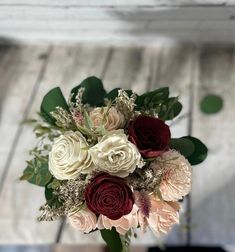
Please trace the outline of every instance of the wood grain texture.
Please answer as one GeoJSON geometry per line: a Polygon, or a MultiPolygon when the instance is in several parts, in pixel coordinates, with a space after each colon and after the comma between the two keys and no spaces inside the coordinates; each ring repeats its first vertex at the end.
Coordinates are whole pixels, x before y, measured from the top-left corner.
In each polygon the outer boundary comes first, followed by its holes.
{"type": "Polygon", "coordinates": [[[121,0],[117,1],[107,0],[91,1],[78,0],[80,1],[71,0],[67,1],[61,0],[52,1],[44,0],[39,3],[36,1],[23,0],[19,1],[13,0],[8,1],[0,0],[0,37],[14,40],[27,41],[77,41],[100,41],[113,42],[114,38],[117,42],[132,42],[137,40],[148,43],[160,38],[172,38],[189,41],[229,41],[235,39],[235,24],[234,20],[235,12],[235,4],[234,0],[226,1],[216,0],[198,1],[180,0],[176,1],[170,0],[163,0],[159,1],[153,0],[137,0],[127,1],[121,0]]]}
{"type": "Polygon", "coordinates": [[[52,2],[48,0],[41,0],[40,3],[38,1],[34,0],[19,0],[21,1],[13,0],[1,0],[0,5],[19,5],[17,6],[23,5],[38,6],[36,5],[57,6],[63,6],[67,7],[72,6],[70,7],[77,6],[123,6],[131,6],[135,5],[140,6],[191,6],[206,5],[204,6],[211,5],[217,5],[221,6],[228,5],[233,5],[235,2],[234,0],[193,0],[195,1],[187,0],[157,0],[159,1],[153,0],[128,0],[130,1],[122,0],[95,0],[97,1],[89,0],[66,0],[68,1],[60,0],[56,0],[52,2]]]}
{"type": "Polygon", "coordinates": [[[207,20],[229,20],[235,15],[235,7],[231,6],[225,6],[221,7],[211,6],[209,8],[201,7],[189,7],[185,8],[171,7],[172,8],[158,6],[154,6],[150,8],[145,6],[141,7],[135,6],[126,6],[114,8],[109,6],[105,7],[93,7],[89,6],[79,7],[65,8],[62,6],[43,6],[39,5],[34,7],[30,6],[0,6],[0,21],[29,21],[33,22],[40,21],[48,21],[46,22],[61,21],[67,22],[76,21],[90,21],[94,20],[99,21],[120,19],[131,22],[137,21],[174,20],[198,20],[202,21],[207,20]]]}
{"type": "MultiPolygon", "coordinates": [[[[1,78],[0,83],[1,90],[0,99],[1,104],[0,115],[0,132],[1,136],[0,149],[1,162],[0,171],[0,180],[3,180],[4,173],[7,168],[10,156],[15,147],[14,141],[17,141],[18,134],[21,130],[21,122],[24,118],[24,114],[27,113],[28,106],[42,66],[44,62],[40,57],[41,55],[45,53],[49,46],[42,46],[38,47],[30,46],[16,46],[3,49],[6,53],[1,55],[0,66],[0,74],[1,78]]],[[[0,181],[0,189],[2,185],[0,181]]]]}
{"type": "Polygon", "coordinates": [[[235,175],[234,168],[235,161],[234,156],[235,147],[234,132],[235,125],[234,110],[234,80],[234,47],[230,47],[226,46],[222,47],[204,46],[198,53],[198,58],[197,77],[195,80],[195,93],[193,121],[193,134],[201,139],[205,142],[209,149],[209,156],[205,163],[194,168],[194,176],[192,196],[192,242],[196,244],[234,244],[234,239],[235,218],[234,220],[235,204],[234,196],[235,192],[234,179],[235,175]],[[207,94],[216,94],[221,96],[224,100],[224,109],[219,113],[214,115],[208,116],[201,113],[199,107],[200,100],[207,94]]]}

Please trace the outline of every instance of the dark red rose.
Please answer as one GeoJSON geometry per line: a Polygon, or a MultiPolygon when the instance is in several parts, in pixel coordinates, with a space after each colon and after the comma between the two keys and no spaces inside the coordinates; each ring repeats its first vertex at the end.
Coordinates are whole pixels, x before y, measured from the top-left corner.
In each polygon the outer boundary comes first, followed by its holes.
{"type": "Polygon", "coordinates": [[[170,141],[171,134],[170,131],[169,126],[165,124],[162,120],[150,116],[140,115],[134,120],[130,122],[128,128],[129,140],[136,145],[143,157],[148,158],[156,157],[160,155],[164,151],[168,148],[170,141]]]}
{"type": "Polygon", "coordinates": [[[113,220],[116,220],[120,218],[124,215],[126,215],[130,213],[133,207],[134,201],[134,196],[130,188],[126,183],[124,179],[116,176],[112,176],[107,173],[102,173],[95,176],[88,185],[85,191],[85,199],[87,206],[90,210],[96,214],[100,214],[104,215],[113,220]]]}

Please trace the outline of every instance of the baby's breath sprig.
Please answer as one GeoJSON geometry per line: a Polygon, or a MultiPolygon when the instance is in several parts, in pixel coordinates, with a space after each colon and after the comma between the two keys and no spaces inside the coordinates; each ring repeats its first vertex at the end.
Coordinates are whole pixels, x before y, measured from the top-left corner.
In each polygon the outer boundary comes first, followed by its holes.
{"type": "Polygon", "coordinates": [[[134,93],[129,97],[128,93],[125,90],[121,89],[119,90],[118,91],[118,95],[115,99],[115,106],[117,110],[121,112],[124,116],[126,121],[129,121],[130,119],[133,115],[134,110],[135,106],[136,106],[135,101],[137,97],[138,96],[134,93]]]}
{"type": "Polygon", "coordinates": [[[57,121],[55,122],[57,126],[66,130],[74,128],[74,122],[72,116],[69,112],[58,106],[57,108],[56,106],[56,111],[50,112],[51,116],[57,121]]]}

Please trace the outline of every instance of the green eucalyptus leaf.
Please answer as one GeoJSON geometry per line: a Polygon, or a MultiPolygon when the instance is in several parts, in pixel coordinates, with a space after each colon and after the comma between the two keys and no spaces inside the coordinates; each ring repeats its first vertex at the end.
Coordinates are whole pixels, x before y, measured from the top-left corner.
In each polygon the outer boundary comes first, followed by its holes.
{"type": "Polygon", "coordinates": [[[51,182],[47,184],[47,188],[50,189],[55,189],[59,188],[61,184],[60,181],[54,178],[53,177],[52,181],[49,181],[51,182]]]}
{"type": "Polygon", "coordinates": [[[33,176],[34,175],[33,170],[31,167],[27,167],[24,171],[22,176],[20,178],[21,181],[26,180],[26,181],[31,179],[33,176]]]}
{"type": "Polygon", "coordinates": [[[92,76],[91,76],[82,81],[80,84],[71,90],[72,97],[72,101],[75,102],[76,96],[80,88],[84,88],[85,89],[83,94],[82,101],[85,104],[89,104],[92,106],[102,106],[104,103],[104,99],[106,95],[106,92],[103,86],[103,84],[101,80],[96,77],[92,76]]]}
{"type": "Polygon", "coordinates": [[[213,114],[219,112],[223,107],[223,101],[221,97],[217,95],[213,95],[211,94],[206,96],[201,100],[200,107],[201,111],[206,114],[213,114]]]}
{"type": "Polygon", "coordinates": [[[106,243],[111,252],[122,252],[123,250],[123,246],[122,241],[119,234],[118,233],[115,229],[116,228],[112,228],[111,230],[105,229],[101,230],[100,229],[101,235],[103,239],[106,243]]]}
{"type": "Polygon", "coordinates": [[[36,163],[34,162],[27,166],[23,173],[22,178],[21,176],[20,180],[27,180],[28,182],[38,186],[42,186],[43,187],[51,180],[52,176],[48,169],[48,164],[49,163],[45,162],[36,161],[36,163]]]}
{"type": "Polygon", "coordinates": [[[178,151],[184,156],[187,158],[191,155],[192,155],[195,150],[194,144],[190,139],[182,137],[183,138],[173,138],[171,139],[170,148],[178,151]]]}
{"type": "Polygon", "coordinates": [[[190,136],[187,136],[182,138],[187,139],[193,142],[195,150],[194,151],[188,158],[188,161],[192,164],[190,165],[195,165],[199,164],[205,160],[207,156],[208,152],[208,148],[206,147],[204,143],[203,143],[198,139],[194,137],[190,136]]]}
{"type": "Polygon", "coordinates": [[[44,97],[42,102],[40,111],[41,111],[40,115],[49,123],[53,125],[55,125],[55,120],[51,114],[51,112],[56,111],[56,107],[60,107],[68,111],[69,111],[69,109],[66,101],[64,97],[60,88],[58,87],[56,87],[49,91],[44,97]]]}
{"type": "Polygon", "coordinates": [[[47,203],[51,208],[56,209],[62,206],[63,204],[63,202],[59,199],[58,195],[55,194],[53,189],[46,186],[45,189],[45,196],[47,203]]]}
{"type": "Polygon", "coordinates": [[[147,92],[137,97],[136,102],[137,107],[139,108],[143,107],[147,105],[148,107],[148,103],[151,102],[155,105],[161,104],[161,103],[169,97],[169,88],[167,87],[163,87],[158,89],[157,89],[153,91],[147,92]]]}
{"type": "Polygon", "coordinates": [[[171,120],[177,116],[181,112],[182,108],[182,104],[178,101],[178,97],[171,97],[167,99],[161,104],[160,110],[158,114],[158,117],[163,120],[171,120]]]}

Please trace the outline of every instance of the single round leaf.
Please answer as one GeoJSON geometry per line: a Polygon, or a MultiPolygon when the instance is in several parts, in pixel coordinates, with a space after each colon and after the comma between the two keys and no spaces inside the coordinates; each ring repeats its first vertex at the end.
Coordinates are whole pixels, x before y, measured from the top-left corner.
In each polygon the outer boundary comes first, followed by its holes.
{"type": "Polygon", "coordinates": [[[172,108],[174,116],[174,117],[178,116],[182,110],[183,106],[182,105],[178,100],[173,106],[173,110],[172,108]]]}
{"type": "Polygon", "coordinates": [[[104,99],[106,95],[106,92],[103,86],[103,84],[101,80],[96,77],[92,76],[91,76],[82,81],[81,84],[80,84],[71,90],[72,97],[72,101],[75,102],[76,98],[76,96],[80,88],[85,88],[82,99],[84,104],[89,104],[92,106],[102,106],[104,103],[104,99]]]}
{"type": "Polygon", "coordinates": [[[184,156],[187,158],[191,155],[192,155],[195,150],[194,144],[190,139],[184,138],[173,138],[172,140],[171,138],[170,148],[178,151],[184,156]]]}
{"type": "Polygon", "coordinates": [[[49,123],[53,125],[55,124],[55,120],[51,114],[51,112],[55,111],[57,107],[60,107],[68,111],[69,111],[69,109],[66,101],[64,97],[60,88],[58,87],[51,89],[46,95],[45,95],[41,104],[41,109],[40,109],[42,117],[49,123]]]}
{"type": "Polygon", "coordinates": [[[202,112],[206,114],[213,114],[218,112],[222,109],[223,105],[223,101],[221,97],[217,95],[211,95],[213,94],[205,96],[201,101],[200,106],[202,112]]]}
{"type": "Polygon", "coordinates": [[[192,164],[190,165],[195,165],[199,164],[205,160],[207,156],[208,152],[208,150],[204,143],[203,143],[198,139],[194,137],[190,136],[187,136],[182,138],[185,139],[192,141],[194,145],[195,150],[194,151],[188,158],[187,156],[188,161],[192,164]]]}

